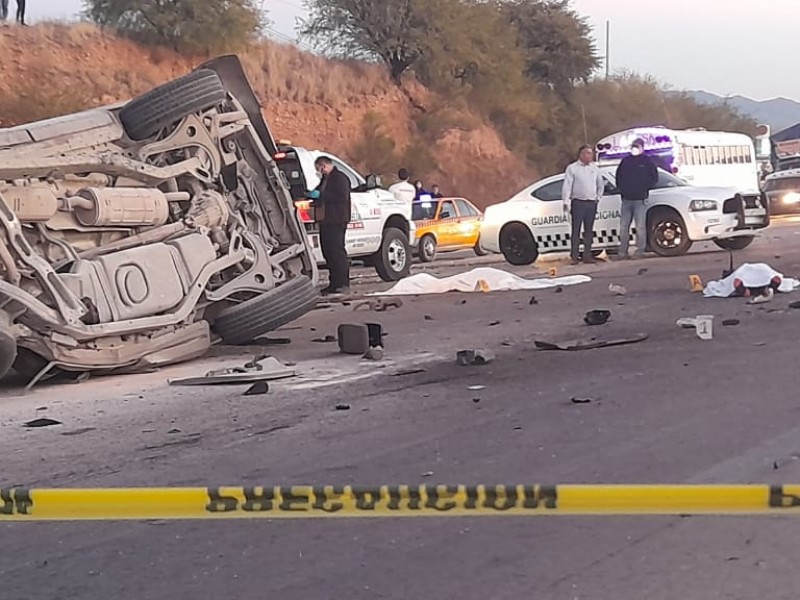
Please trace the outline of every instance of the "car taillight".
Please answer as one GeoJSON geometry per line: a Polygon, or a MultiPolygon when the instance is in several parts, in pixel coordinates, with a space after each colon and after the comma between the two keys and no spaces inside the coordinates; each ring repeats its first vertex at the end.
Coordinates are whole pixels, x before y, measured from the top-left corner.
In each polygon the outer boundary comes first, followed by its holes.
{"type": "Polygon", "coordinates": [[[295,201],[295,206],[298,212],[299,217],[303,223],[312,223],[313,219],[311,213],[311,203],[305,199],[301,201],[295,201]]]}

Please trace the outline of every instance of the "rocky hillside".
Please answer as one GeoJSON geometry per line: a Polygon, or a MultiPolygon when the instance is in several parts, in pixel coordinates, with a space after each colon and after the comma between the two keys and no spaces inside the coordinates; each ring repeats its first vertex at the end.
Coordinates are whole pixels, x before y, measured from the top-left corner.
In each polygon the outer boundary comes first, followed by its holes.
{"type": "MultiPolygon", "coordinates": [[[[252,48],[241,57],[275,135],[300,145],[327,150],[357,162],[372,149],[364,141],[372,138],[379,127],[381,139],[393,141],[392,157],[405,155],[403,159],[389,158],[386,170],[391,173],[408,161],[417,166],[415,176],[429,183],[439,183],[446,193],[464,194],[482,206],[507,198],[536,174],[509,151],[495,130],[462,109],[457,118],[440,125],[435,143],[421,146],[416,138],[415,111],[406,94],[425,105],[440,104],[440,100],[413,82],[405,94],[392,84],[379,66],[328,60],[301,51],[293,46],[267,42],[252,48]]],[[[86,24],[64,25],[44,24],[26,28],[0,27],[0,126],[8,126],[126,99],[185,72],[203,59],[184,58],[164,49],[147,49],[86,24]]]]}

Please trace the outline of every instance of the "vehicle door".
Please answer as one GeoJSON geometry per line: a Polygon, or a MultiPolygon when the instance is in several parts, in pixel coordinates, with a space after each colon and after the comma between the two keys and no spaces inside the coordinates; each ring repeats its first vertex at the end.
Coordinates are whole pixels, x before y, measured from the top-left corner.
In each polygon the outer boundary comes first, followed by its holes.
{"type": "Polygon", "coordinates": [[[562,193],[564,178],[563,174],[554,179],[549,181],[533,189],[530,194],[531,200],[535,202],[535,208],[530,221],[540,253],[562,252],[570,249],[570,214],[563,212],[562,193]]]}
{"type": "Polygon", "coordinates": [[[458,213],[458,225],[457,229],[458,239],[458,246],[466,248],[471,248],[475,246],[479,237],[480,226],[479,213],[475,207],[464,199],[456,198],[455,202],[458,213]]]}
{"type": "Polygon", "coordinates": [[[450,199],[440,200],[437,218],[438,244],[439,248],[451,248],[458,245],[458,230],[459,220],[454,201],[450,199]]]}
{"type": "Polygon", "coordinates": [[[614,174],[606,170],[603,174],[605,182],[604,194],[598,206],[594,229],[594,246],[599,247],[619,247],[621,236],[620,223],[621,219],[621,196],[615,182],[614,174]]]}

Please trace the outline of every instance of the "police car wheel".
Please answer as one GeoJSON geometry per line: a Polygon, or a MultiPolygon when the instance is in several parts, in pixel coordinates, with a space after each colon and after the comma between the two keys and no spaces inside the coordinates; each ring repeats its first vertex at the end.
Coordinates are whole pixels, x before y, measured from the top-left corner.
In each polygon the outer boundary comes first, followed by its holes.
{"type": "Polygon", "coordinates": [[[500,249],[507,262],[515,266],[525,266],[534,263],[537,259],[539,254],[537,245],[529,229],[521,223],[511,223],[504,226],[500,234],[500,249]]]}
{"type": "Polygon", "coordinates": [[[754,241],[754,236],[743,236],[739,237],[724,239],[716,239],[712,241],[720,248],[728,251],[735,250],[741,250],[746,248],[754,241]]]}
{"type": "Polygon", "coordinates": [[[427,234],[420,239],[419,246],[419,257],[421,262],[431,262],[435,259],[437,251],[437,242],[433,235],[427,234]]]}
{"type": "Polygon", "coordinates": [[[410,273],[411,263],[411,250],[408,243],[408,237],[402,230],[388,226],[384,231],[381,247],[373,259],[376,272],[383,281],[390,282],[397,281],[405,277],[410,273]]]}
{"type": "Polygon", "coordinates": [[[684,222],[680,215],[671,210],[657,210],[652,215],[648,215],[649,229],[649,243],[653,252],[661,256],[677,256],[685,254],[692,248],[692,242],[688,236],[684,222]]]}

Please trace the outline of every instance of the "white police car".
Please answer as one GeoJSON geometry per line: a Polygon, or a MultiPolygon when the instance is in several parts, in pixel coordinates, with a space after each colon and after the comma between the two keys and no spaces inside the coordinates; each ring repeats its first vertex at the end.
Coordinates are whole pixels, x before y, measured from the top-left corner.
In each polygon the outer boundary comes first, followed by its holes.
{"type": "Polygon", "coordinates": [[[348,225],[345,242],[348,258],[361,260],[373,267],[383,281],[396,281],[409,275],[416,238],[415,225],[411,218],[411,205],[400,201],[390,192],[381,187],[380,179],[373,175],[364,177],[353,167],[340,158],[330,153],[290,145],[288,141],[278,141],[278,152],[274,158],[280,170],[285,177],[300,218],[306,228],[310,246],[318,263],[324,264],[319,237],[319,226],[316,220],[312,202],[308,199],[308,192],[318,186],[320,180],[314,166],[315,160],[321,156],[328,156],[337,168],[351,180],[351,220],[348,225]]]}
{"type": "MultiPolygon", "coordinates": [[[[724,249],[743,249],[751,243],[757,231],[769,225],[769,212],[765,195],[755,193],[739,193],[736,188],[692,186],[678,177],[660,169],[658,181],[647,202],[648,248],[660,256],[674,256],[687,253],[695,241],[712,241],[724,249]]],[[[485,250],[503,254],[508,262],[515,265],[526,265],[535,262],[539,254],[569,251],[570,247],[570,217],[564,213],[561,195],[564,173],[536,182],[507,201],[490,206],[485,211],[480,234],[481,244],[485,250]]],[[[604,196],[599,204],[594,231],[593,253],[598,256],[603,250],[615,250],[620,244],[620,220],[621,198],[615,184],[615,166],[600,167],[606,182],[604,196]]]]}

